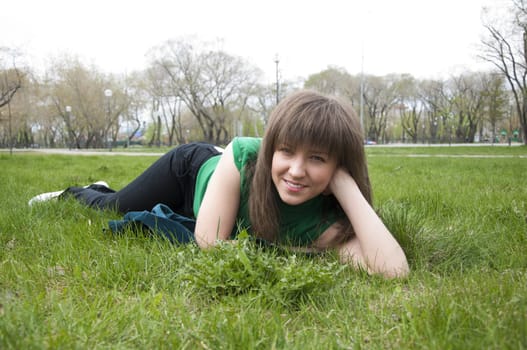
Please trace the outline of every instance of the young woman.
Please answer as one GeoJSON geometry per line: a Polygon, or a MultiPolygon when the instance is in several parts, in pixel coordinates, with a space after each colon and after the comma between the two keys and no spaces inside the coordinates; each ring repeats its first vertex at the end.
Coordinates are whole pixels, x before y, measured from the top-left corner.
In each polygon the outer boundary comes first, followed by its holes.
{"type": "Polygon", "coordinates": [[[195,241],[202,248],[213,247],[218,241],[229,240],[241,228],[245,228],[256,237],[279,244],[314,251],[336,249],[342,262],[389,277],[405,276],[409,270],[404,252],[372,208],[371,191],[361,129],[355,113],[349,104],[336,98],[309,91],[300,91],[285,98],[272,112],[263,138],[236,138],[223,150],[204,143],[196,143],[179,146],[162,157],[131,183],[119,191],[113,191],[103,184],[96,184],[85,188],[71,187],[63,192],[95,208],[114,208],[122,212],[149,210],[158,203],[163,203],[180,215],[196,218],[195,241]]]}

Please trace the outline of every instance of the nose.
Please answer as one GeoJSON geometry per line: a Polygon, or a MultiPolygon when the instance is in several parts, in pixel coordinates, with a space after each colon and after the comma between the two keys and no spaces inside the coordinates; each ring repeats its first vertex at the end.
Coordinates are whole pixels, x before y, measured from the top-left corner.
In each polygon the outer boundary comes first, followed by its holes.
{"type": "Polygon", "coordinates": [[[304,176],[305,174],[305,162],[302,156],[296,156],[291,159],[288,172],[293,178],[300,178],[304,176]]]}

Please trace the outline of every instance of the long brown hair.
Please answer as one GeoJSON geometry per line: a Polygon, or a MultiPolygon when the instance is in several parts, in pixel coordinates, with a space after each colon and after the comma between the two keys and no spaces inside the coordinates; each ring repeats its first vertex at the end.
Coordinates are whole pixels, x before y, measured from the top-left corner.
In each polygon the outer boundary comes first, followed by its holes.
{"type": "MultiPolygon", "coordinates": [[[[336,157],[338,166],[347,169],[357,183],[360,190],[368,202],[372,202],[370,185],[363,143],[363,137],[360,123],[355,112],[349,103],[336,97],[328,96],[309,90],[304,90],[290,95],[281,101],[272,112],[262,141],[257,160],[252,172],[252,178],[249,199],[249,212],[252,228],[257,236],[273,241],[277,239],[280,222],[280,215],[278,207],[279,197],[272,180],[271,171],[273,154],[278,146],[285,143],[293,148],[304,145],[314,146],[318,149],[326,150],[332,156],[336,157]]],[[[343,230],[342,234],[348,236],[353,232],[349,220],[342,223],[343,230]]]]}

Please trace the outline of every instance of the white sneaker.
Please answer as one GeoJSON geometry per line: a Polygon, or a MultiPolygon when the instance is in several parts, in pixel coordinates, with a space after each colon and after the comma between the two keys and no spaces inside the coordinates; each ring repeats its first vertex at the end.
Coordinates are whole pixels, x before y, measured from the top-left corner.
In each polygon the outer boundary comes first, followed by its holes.
{"type": "MultiPolygon", "coordinates": [[[[43,193],[38,195],[34,197],[29,200],[28,205],[31,206],[36,203],[47,201],[56,198],[62,194],[66,190],[60,190],[62,191],[58,191],[43,193]]],[[[84,188],[87,188],[92,185],[96,185],[103,186],[109,188],[109,185],[104,181],[98,181],[94,183],[89,185],[84,186],[84,188]]]]}
{"type": "Polygon", "coordinates": [[[50,192],[40,194],[34,197],[29,200],[28,205],[31,206],[35,204],[36,203],[41,202],[48,201],[61,195],[64,191],[64,190],[60,191],[50,192]]]}
{"type": "Polygon", "coordinates": [[[86,188],[87,188],[92,185],[96,185],[103,186],[109,188],[109,186],[107,182],[103,181],[98,181],[94,183],[83,187],[86,188]]]}

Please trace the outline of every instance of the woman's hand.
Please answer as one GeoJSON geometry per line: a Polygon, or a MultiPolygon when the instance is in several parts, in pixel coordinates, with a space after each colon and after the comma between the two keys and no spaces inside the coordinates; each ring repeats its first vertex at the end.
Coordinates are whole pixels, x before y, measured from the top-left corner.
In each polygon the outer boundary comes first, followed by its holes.
{"type": "Polygon", "coordinates": [[[345,186],[346,182],[351,182],[356,186],[355,180],[353,178],[344,168],[337,168],[329,184],[327,191],[332,194],[336,194],[336,191],[343,186],[345,186]]]}
{"type": "Polygon", "coordinates": [[[329,190],[336,198],[350,221],[355,233],[355,237],[338,247],[339,256],[343,261],[351,263],[355,266],[364,268],[371,273],[379,273],[387,277],[399,277],[407,275],[409,270],[408,264],[403,250],[362,194],[356,182],[346,170],[339,168],[335,173],[329,185],[329,190]]]}

